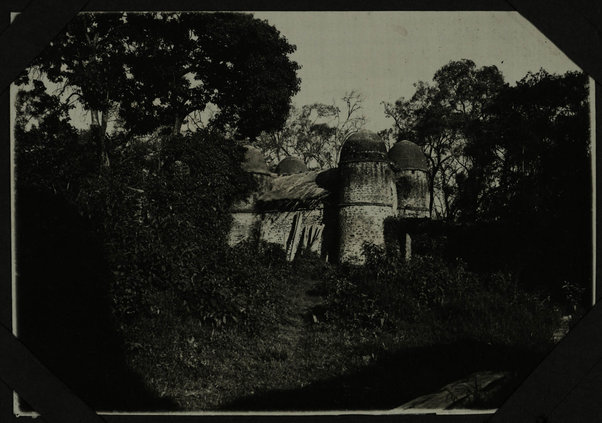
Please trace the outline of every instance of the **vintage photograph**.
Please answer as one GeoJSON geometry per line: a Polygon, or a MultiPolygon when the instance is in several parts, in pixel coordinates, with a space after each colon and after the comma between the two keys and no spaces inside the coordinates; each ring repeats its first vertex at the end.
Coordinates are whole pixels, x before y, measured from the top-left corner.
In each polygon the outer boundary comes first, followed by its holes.
{"type": "MultiPolygon", "coordinates": [[[[592,305],[592,80],[540,32],[517,12],[171,12],[79,12],[11,86],[13,198],[15,334],[53,374],[98,412],[356,412],[409,413],[421,410],[496,410],[592,305]]],[[[24,400],[16,401],[21,414],[34,411],[24,400]]]]}

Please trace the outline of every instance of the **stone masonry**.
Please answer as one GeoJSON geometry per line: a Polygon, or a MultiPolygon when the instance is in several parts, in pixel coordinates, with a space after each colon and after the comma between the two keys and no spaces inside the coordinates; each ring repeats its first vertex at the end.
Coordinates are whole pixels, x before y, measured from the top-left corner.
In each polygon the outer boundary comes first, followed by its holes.
{"type": "Polygon", "coordinates": [[[278,244],[285,250],[288,259],[292,260],[300,249],[310,250],[330,261],[347,262],[358,264],[364,263],[364,246],[370,244],[384,247],[384,220],[394,215],[404,218],[428,218],[429,193],[426,174],[427,168],[426,159],[420,147],[408,141],[399,141],[388,152],[384,143],[377,134],[362,129],[348,138],[342,146],[338,168],[317,172],[308,170],[300,159],[288,156],[278,165],[273,173],[269,170],[262,154],[258,149],[248,146],[243,166],[258,182],[259,189],[247,199],[234,206],[232,212],[233,222],[229,241],[232,246],[244,240],[254,239],[278,244]]]}

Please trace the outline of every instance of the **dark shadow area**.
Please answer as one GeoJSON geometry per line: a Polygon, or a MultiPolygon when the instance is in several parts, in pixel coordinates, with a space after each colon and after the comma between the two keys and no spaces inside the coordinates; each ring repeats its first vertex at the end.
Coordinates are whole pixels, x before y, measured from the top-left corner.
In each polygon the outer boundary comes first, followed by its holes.
{"type": "Polygon", "coordinates": [[[562,305],[567,306],[566,283],[583,292],[574,297],[581,307],[587,308],[591,301],[592,269],[591,216],[584,212],[581,219],[566,218],[567,225],[562,225],[557,222],[535,221],[520,224],[512,220],[489,223],[484,222],[468,224],[449,223],[439,220],[417,219],[388,219],[385,223],[385,236],[388,249],[400,251],[404,233],[412,234],[412,252],[417,255],[442,257],[449,262],[455,262],[459,259],[467,265],[469,270],[482,274],[497,272],[509,272],[525,289],[545,292],[562,305]]]}
{"type": "Polygon", "coordinates": [[[67,202],[56,196],[35,190],[22,189],[17,192],[16,232],[17,238],[17,277],[18,335],[21,340],[51,372],[64,382],[74,393],[95,410],[159,410],[176,408],[171,402],[159,398],[147,389],[139,376],[126,366],[123,343],[119,336],[111,314],[109,289],[112,276],[103,251],[102,244],[86,219],[82,218],[67,202]]]}
{"type": "Polygon", "coordinates": [[[514,375],[498,393],[495,400],[498,404],[479,404],[486,408],[499,406],[546,354],[515,350],[466,341],[445,345],[407,349],[383,358],[355,373],[313,383],[301,389],[269,391],[236,400],[222,407],[223,410],[239,410],[258,411],[262,410],[283,411],[338,410],[379,410],[393,409],[419,396],[436,392],[447,384],[465,377],[477,371],[485,370],[510,372],[514,375]]]}

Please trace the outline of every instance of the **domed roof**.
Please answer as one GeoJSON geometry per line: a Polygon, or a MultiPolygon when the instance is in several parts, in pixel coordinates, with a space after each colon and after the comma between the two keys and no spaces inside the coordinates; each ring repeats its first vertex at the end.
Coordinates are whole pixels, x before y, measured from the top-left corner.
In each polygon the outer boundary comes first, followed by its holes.
{"type": "Polygon", "coordinates": [[[405,140],[403,140],[396,143],[390,150],[388,154],[389,158],[397,169],[402,170],[420,170],[427,171],[427,160],[421,148],[415,143],[405,140]]]}
{"type": "Polygon", "coordinates": [[[303,161],[296,157],[290,156],[285,158],[278,164],[276,168],[276,172],[281,175],[293,174],[305,172],[307,171],[307,167],[303,161]]]}
{"type": "Polygon", "coordinates": [[[263,153],[258,148],[248,145],[242,146],[246,149],[245,154],[244,160],[241,166],[245,171],[253,173],[259,173],[268,174],[270,173],[265,160],[263,153]]]}
{"type": "Polygon", "coordinates": [[[375,133],[367,130],[360,130],[347,138],[341,149],[340,158],[340,162],[359,161],[382,161],[386,160],[386,155],[387,151],[386,146],[382,139],[375,133]]]}

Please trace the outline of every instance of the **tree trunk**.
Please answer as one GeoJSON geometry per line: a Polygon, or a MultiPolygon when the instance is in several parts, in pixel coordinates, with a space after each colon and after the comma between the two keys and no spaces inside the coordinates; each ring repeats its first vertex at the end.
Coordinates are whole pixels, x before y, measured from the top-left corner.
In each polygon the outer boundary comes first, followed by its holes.
{"type": "Polygon", "coordinates": [[[91,125],[90,129],[92,138],[97,148],[97,153],[99,160],[100,171],[103,171],[109,168],[110,166],[106,144],[106,131],[108,119],[108,110],[91,110],[91,125]]]}
{"type": "Polygon", "coordinates": [[[435,180],[436,174],[433,169],[433,171],[429,176],[429,185],[428,190],[429,188],[429,218],[433,218],[434,199],[435,193],[435,180]]]}
{"type": "Polygon", "coordinates": [[[174,124],[172,130],[172,136],[180,135],[182,123],[182,118],[178,115],[176,115],[174,120],[174,124]]]}

